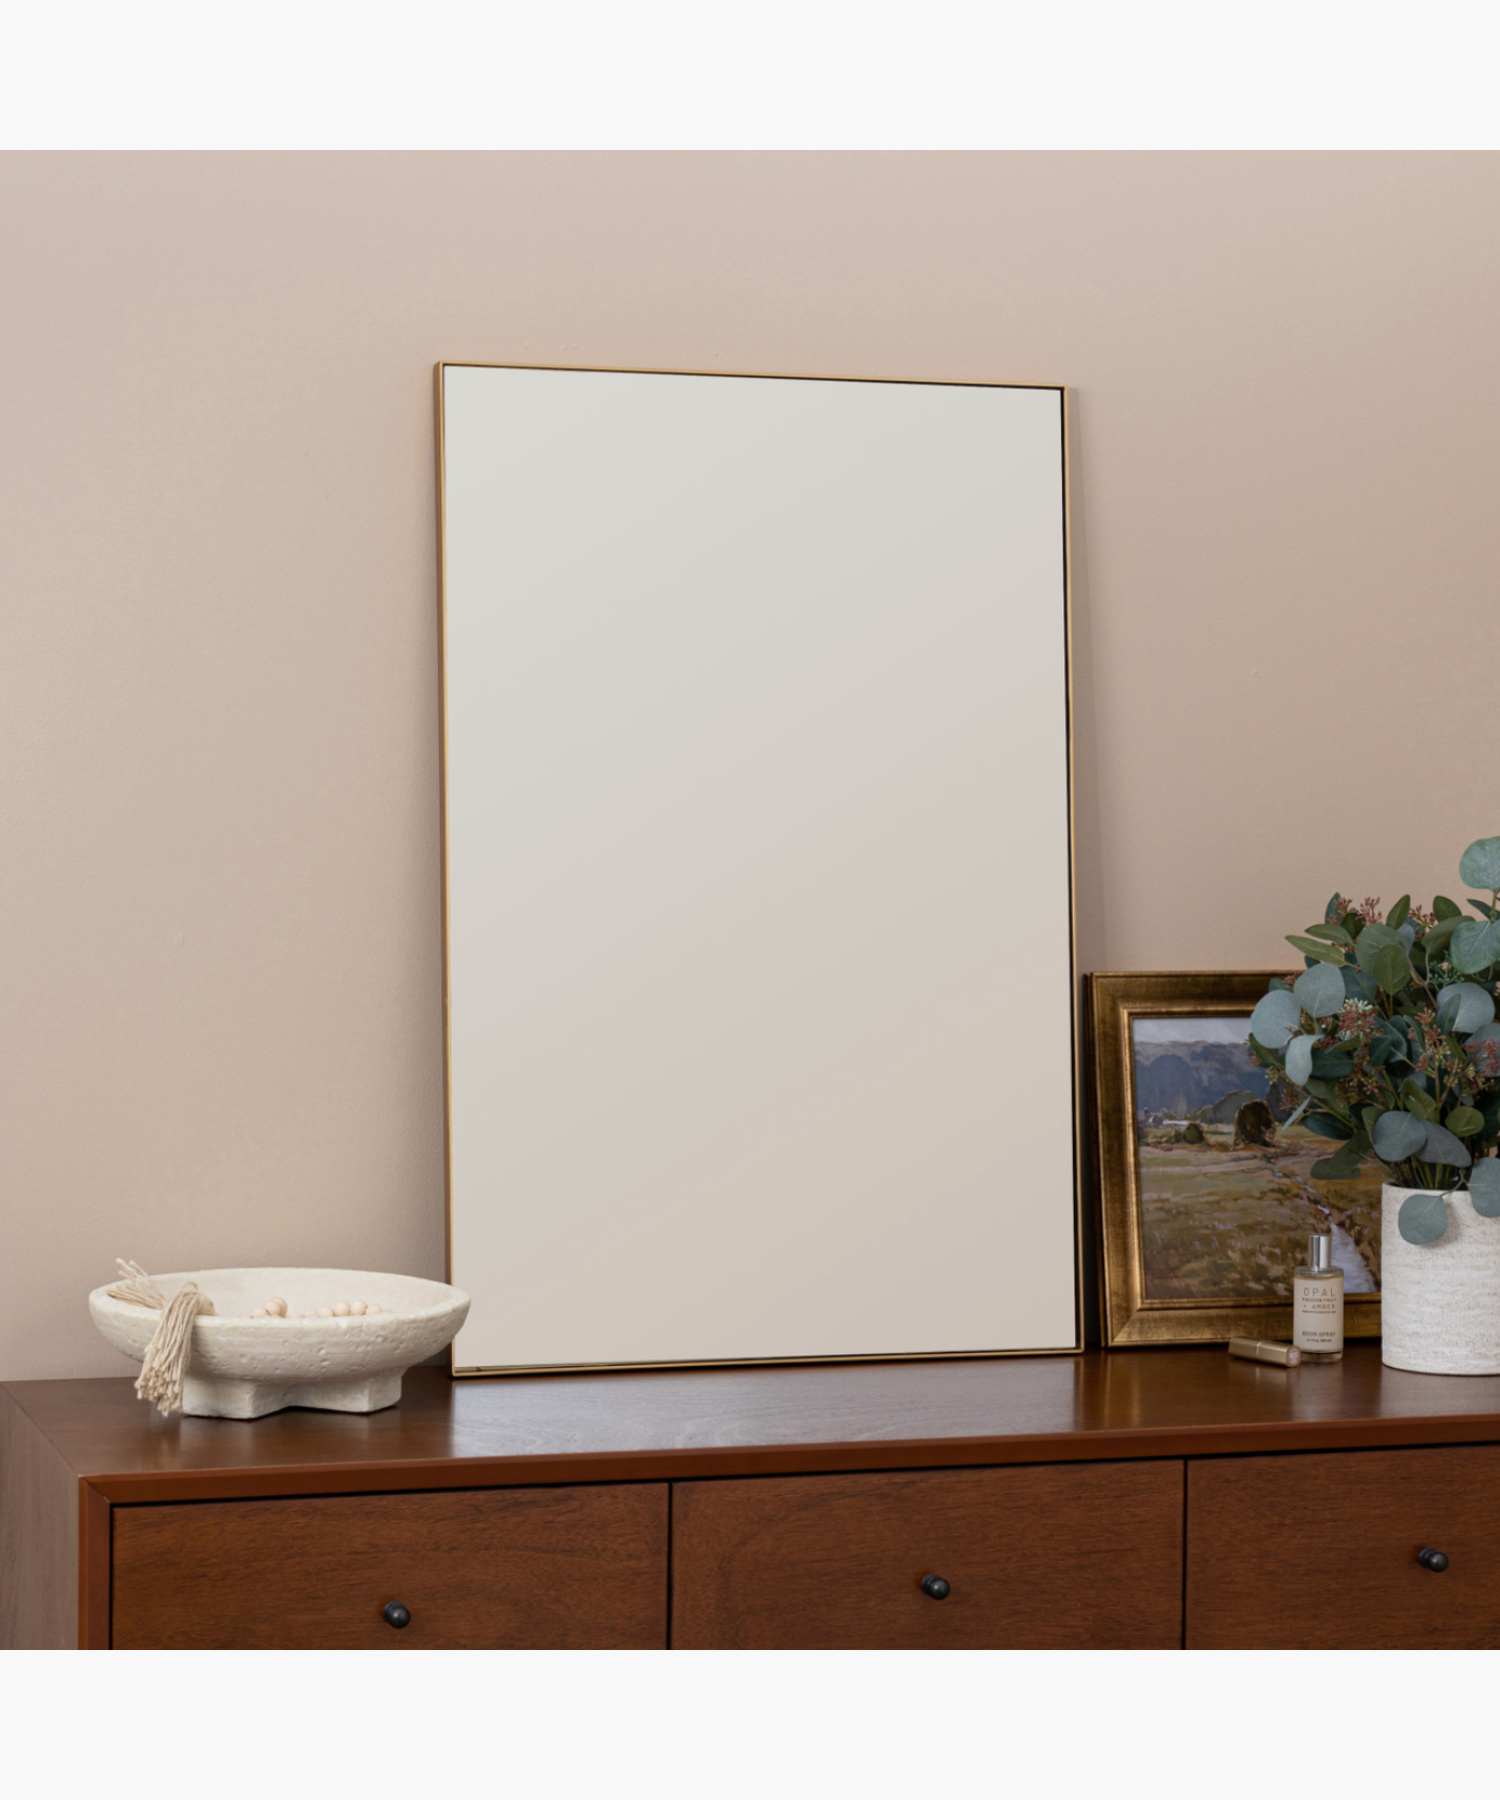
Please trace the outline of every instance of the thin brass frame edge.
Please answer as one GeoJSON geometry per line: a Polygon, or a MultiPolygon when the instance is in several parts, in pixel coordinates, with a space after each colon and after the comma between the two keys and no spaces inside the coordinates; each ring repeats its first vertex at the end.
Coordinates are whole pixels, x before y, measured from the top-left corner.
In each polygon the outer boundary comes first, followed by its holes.
{"type": "Polygon", "coordinates": [[[1064,396],[1070,391],[1065,384],[1054,382],[1015,382],[959,380],[951,378],[910,376],[849,376],[761,370],[699,369],[668,370],[622,365],[539,364],[458,359],[443,359],[434,366],[440,384],[443,371],[451,368],[529,370],[544,372],[611,373],[677,376],[687,378],[710,377],[753,380],[796,380],[830,382],[849,382],[870,385],[934,385],[1050,391],[1064,396]]]}
{"type": "Polygon", "coordinates": [[[1076,880],[1077,849],[1074,720],[1075,713],[1073,635],[1073,552],[1072,535],[1070,389],[1059,385],[1063,544],[1064,683],[1068,833],[1069,975],[1068,986],[1072,1051],[1074,1287],[1075,1339],[1072,1354],[1082,1354],[1086,1347],[1084,1272],[1084,1185],[1087,1165],[1086,1154],[1085,1084],[1083,1078],[1084,1022],[1080,985],[1076,880]]]}
{"type": "MultiPolygon", "coordinates": [[[[446,493],[444,363],[439,362],[434,368],[435,413],[436,553],[436,609],[439,703],[438,728],[439,795],[442,1078],[444,1190],[445,1279],[453,1285],[453,1248],[449,921],[447,735],[446,578],[446,493]]],[[[452,1340],[448,1346],[450,1376],[458,1374],[452,1340]]]]}
{"type": "Polygon", "coordinates": [[[828,1366],[855,1363],[907,1363],[964,1360],[991,1360],[1026,1357],[1039,1358],[1080,1355],[1079,1346],[1065,1345],[1034,1349],[830,1354],[639,1362],[519,1365],[469,1366],[454,1369],[455,1378],[625,1372],[636,1371],[753,1368],[780,1366],[828,1366]]]}

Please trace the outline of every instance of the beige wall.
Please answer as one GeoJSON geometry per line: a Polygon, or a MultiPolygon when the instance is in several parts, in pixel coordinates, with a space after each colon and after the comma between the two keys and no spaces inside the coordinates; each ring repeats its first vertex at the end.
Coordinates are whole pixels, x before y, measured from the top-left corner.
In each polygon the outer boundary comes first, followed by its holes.
{"type": "Polygon", "coordinates": [[[437,358],[1064,382],[1074,387],[1080,929],[1085,968],[1263,967],[1338,885],[1359,895],[1455,889],[1458,851],[1500,824],[1489,687],[1500,639],[1496,593],[1500,406],[1500,160],[1485,156],[9,156],[0,158],[0,783],[4,798],[0,1091],[6,1302],[0,1314],[0,1377],[113,1372],[125,1367],[92,1333],[81,1301],[123,1253],[156,1268],[288,1261],[442,1272],[436,725],[430,369],[437,358]]]}

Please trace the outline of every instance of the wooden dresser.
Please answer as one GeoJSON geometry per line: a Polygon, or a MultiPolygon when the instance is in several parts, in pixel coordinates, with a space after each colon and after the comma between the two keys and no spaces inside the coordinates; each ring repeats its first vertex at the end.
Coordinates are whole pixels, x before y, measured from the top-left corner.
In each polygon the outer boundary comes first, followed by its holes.
{"type": "Polygon", "coordinates": [[[157,1419],[123,1379],[15,1383],[0,1389],[0,1645],[44,1647],[1273,1647],[1500,1646],[1500,1378],[1425,1377],[1382,1368],[1376,1344],[1355,1344],[1341,1364],[1288,1371],[1230,1360],[1221,1349],[1155,1349],[1019,1360],[544,1377],[457,1383],[431,1367],[410,1372],[400,1406],[368,1417],[291,1411],[254,1422],[157,1419]]]}

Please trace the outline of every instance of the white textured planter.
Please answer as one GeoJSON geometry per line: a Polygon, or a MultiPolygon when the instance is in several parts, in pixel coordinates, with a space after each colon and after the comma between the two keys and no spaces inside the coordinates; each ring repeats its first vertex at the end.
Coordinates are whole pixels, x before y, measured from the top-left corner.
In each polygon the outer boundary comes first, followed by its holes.
{"type": "Polygon", "coordinates": [[[1401,1204],[1415,1191],[1386,1184],[1382,1196],[1381,1263],[1382,1358],[1387,1365],[1405,1370],[1446,1374],[1500,1374],[1500,1219],[1485,1219],[1476,1214],[1466,1191],[1446,1194],[1450,1224],[1444,1237],[1431,1245],[1413,1245],[1400,1236],[1397,1220],[1401,1204]]]}
{"type": "MultiPolygon", "coordinates": [[[[185,1415],[252,1419],[290,1406],[369,1413],[397,1402],[405,1369],[442,1349],[456,1335],[469,1309],[469,1297],[454,1287],[418,1278],[350,1270],[262,1268],[179,1272],[151,1277],[168,1300],[190,1280],[212,1300],[215,1311],[195,1318],[183,1394],[185,1415]],[[360,1299],[381,1306],[380,1314],[319,1319],[252,1319],[249,1313],[273,1297],[283,1297],[294,1312],[360,1299]]],[[[114,1347],[140,1362],[163,1314],[113,1297],[102,1286],[88,1296],[95,1325],[114,1347]]]]}

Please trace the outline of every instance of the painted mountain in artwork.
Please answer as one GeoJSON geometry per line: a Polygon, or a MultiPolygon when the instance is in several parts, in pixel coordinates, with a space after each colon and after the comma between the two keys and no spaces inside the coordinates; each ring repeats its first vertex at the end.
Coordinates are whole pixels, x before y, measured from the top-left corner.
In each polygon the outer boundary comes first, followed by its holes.
{"type": "Polygon", "coordinates": [[[1233,1094],[1266,1098],[1268,1085],[1266,1074],[1251,1061],[1247,1047],[1219,1042],[1158,1044],[1135,1042],[1135,1102],[1138,1111],[1155,1110],[1180,1118],[1216,1103],[1233,1094]]]}

